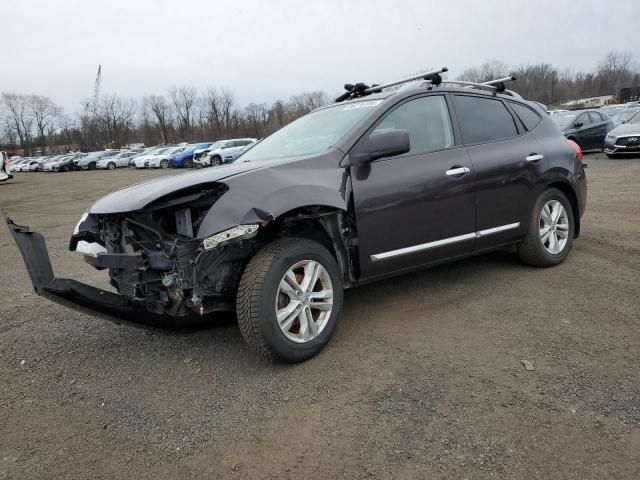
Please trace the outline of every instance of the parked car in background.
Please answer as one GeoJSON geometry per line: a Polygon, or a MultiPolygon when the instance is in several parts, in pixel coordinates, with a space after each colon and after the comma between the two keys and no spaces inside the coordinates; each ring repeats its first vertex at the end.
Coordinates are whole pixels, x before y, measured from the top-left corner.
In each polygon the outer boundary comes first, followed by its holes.
{"type": "Polygon", "coordinates": [[[616,113],[626,108],[625,105],[615,104],[617,105],[606,105],[598,109],[599,112],[609,116],[613,116],[616,113]]]}
{"type": "Polygon", "coordinates": [[[608,116],[601,113],[597,110],[583,110],[579,111],[571,111],[551,116],[552,120],[565,136],[568,139],[575,141],[583,150],[596,149],[602,149],[604,145],[604,140],[608,132],[615,127],[613,120],[608,116]]]}
{"type": "Polygon", "coordinates": [[[112,156],[103,157],[97,160],[96,165],[96,169],[105,169],[112,170],[118,168],[124,167],[128,167],[130,159],[138,155],[140,153],[136,151],[124,151],[112,156]]]}
{"type": "Polygon", "coordinates": [[[73,169],[75,161],[79,161],[85,157],[89,155],[85,153],[74,153],[68,155],[61,159],[55,162],[51,166],[51,171],[56,172],[67,172],[73,169]]]}
{"type": "Polygon", "coordinates": [[[158,149],[147,155],[138,156],[133,159],[133,166],[138,169],[143,168],[168,168],[169,164],[169,158],[175,154],[183,151],[185,147],[172,146],[158,149]]]}
{"type": "Polygon", "coordinates": [[[207,149],[205,154],[197,159],[195,157],[193,161],[201,166],[214,166],[221,165],[224,163],[229,163],[233,161],[244,147],[257,142],[257,139],[253,138],[243,138],[241,139],[233,139],[220,141],[213,144],[207,149]]]}
{"type": "Polygon", "coordinates": [[[74,162],[75,168],[79,170],[91,170],[96,169],[98,160],[106,158],[113,157],[121,152],[118,150],[106,150],[104,151],[93,152],[76,162],[74,162]]]}
{"type": "Polygon", "coordinates": [[[14,177],[9,173],[8,164],[8,156],[5,151],[0,151],[0,181],[6,181],[11,179],[14,177]]]}
{"type": "Polygon", "coordinates": [[[556,110],[550,110],[546,112],[550,115],[556,115],[560,113],[568,112],[570,110],[558,109],[556,110]]]}
{"type": "Polygon", "coordinates": [[[29,157],[25,157],[27,158],[22,158],[10,165],[10,170],[13,172],[20,172],[22,171],[22,167],[32,161],[33,159],[29,157]]]}
{"type": "Polygon", "coordinates": [[[193,159],[195,151],[204,151],[215,142],[203,142],[201,143],[187,145],[183,151],[173,155],[170,159],[169,163],[171,167],[176,168],[188,168],[193,166],[193,159]]]}
{"type": "Polygon", "coordinates": [[[634,116],[640,112],[640,108],[629,108],[627,109],[621,110],[617,112],[611,117],[616,127],[631,120],[634,116]]]}
{"type": "Polygon", "coordinates": [[[624,123],[611,130],[607,135],[605,139],[604,150],[608,157],[613,158],[625,154],[636,154],[640,153],[640,110],[636,114],[624,123]]]}

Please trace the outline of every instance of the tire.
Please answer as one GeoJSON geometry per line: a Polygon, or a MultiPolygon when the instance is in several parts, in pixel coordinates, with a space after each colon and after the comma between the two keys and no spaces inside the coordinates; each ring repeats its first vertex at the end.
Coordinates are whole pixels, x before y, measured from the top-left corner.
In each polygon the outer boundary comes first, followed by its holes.
{"type": "Polygon", "coordinates": [[[88,170],[95,170],[96,168],[96,164],[97,163],[93,162],[88,165],[88,170]]]}
{"type": "Polygon", "coordinates": [[[160,165],[159,163],[160,168],[164,169],[168,168],[169,164],[168,160],[164,159],[162,161],[161,159],[160,165]]]}
{"type": "Polygon", "coordinates": [[[188,158],[184,160],[183,165],[184,168],[191,168],[193,167],[193,163],[192,159],[188,159],[188,158]]]}
{"type": "Polygon", "coordinates": [[[549,188],[543,192],[534,205],[526,237],[517,247],[517,252],[521,260],[526,264],[539,267],[549,267],[557,265],[564,261],[570,252],[575,232],[574,212],[570,203],[564,193],[555,188],[549,188]],[[550,214],[543,215],[544,206],[551,207],[550,214]],[[559,218],[554,223],[553,218],[558,210],[560,213],[559,218]],[[558,203],[564,209],[564,213],[557,207],[558,203]],[[548,228],[551,224],[550,233],[547,237],[548,228]],[[554,237],[557,243],[553,244],[554,237]],[[550,222],[546,221],[546,217],[550,222]]]}
{"type": "Polygon", "coordinates": [[[338,315],[342,306],[343,296],[342,276],[333,255],[324,247],[315,241],[299,238],[278,239],[266,246],[251,259],[241,277],[236,300],[236,309],[239,326],[242,334],[246,341],[263,356],[275,358],[290,363],[297,363],[308,359],[320,352],[330,340],[334,332],[338,315]],[[323,268],[315,284],[305,294],[288,286],[291,295],[283,293],[282,284],[291,285],[284,280],[285,274],[297,266],[293,279],[301,282],[304,289],[304,277],[300,272],[306,271],[304,265],[319,265],[323,268]],[[281,328],[277,320],[276,309],[282,312],[290,306],[295,307],[282,323],[290,326],[281,328]],[[300,315],[305,315],[311,311],[314,327],[303,329],[300,315]],[[315,302],[309,299],[309,292],[313,290],[318,294],[318,289],[324,292],[332,291],[331,301],[328,297],[317,297],[315,302]],[[324,304],[324,308],[316,310],[318,303],[324,304]],[[301,300],[291,300],[296,297],[301,300]],[[331,305],[329,310],[325,305],[331,305]]]}
{"type": "Polygon", "coordinates": [[[61,167],[61,171],[64,172],[68,172],[70,171],[70,167],[68,165],[64,165],[61,167]]]}
{"type": "Polygon", "coordinates": [[[210,166],[218,166],[222,165],[222,161],[221,157],[217,156],[215,156],[210,159],[210,166]]]}
{"type": "Polygon", "coordinates": [[[116,166],[114,162],[109,162],[107,165],[107,169],[109,170],[113,170],[117,167],[116,166]]]}

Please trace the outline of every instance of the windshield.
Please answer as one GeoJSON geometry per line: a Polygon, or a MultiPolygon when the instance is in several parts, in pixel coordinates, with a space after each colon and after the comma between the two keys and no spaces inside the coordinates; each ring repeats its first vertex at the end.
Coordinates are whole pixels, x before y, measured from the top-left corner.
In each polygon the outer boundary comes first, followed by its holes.
{"type": "Polygon", "coordinates": [[[574,122],[578,114],[558,114],[551,117],[551,118],[556,125],[560,128],[563,128],[568,126],[574,122]]]}
{"type": "Polygon", "coordinates": [[[633,117],[627,120],[627,123],[634,124],[640,124],[640,111],[635,111],[633,117]]]}
{"type": "Polygon", "coordinates": [[[372,111],[372,108],[380,104],[383,100],[372,100],[338,105],[313,112],[291,123],[255,145],[240,157],[244,161],[259,161],[280,158],[316,154],[327,150],[338,142],[359,120],[372,111]]]}
{"type": "Polygon", "coordinates": [[[169,151],[171,149],[169,148],[161,148],[151,153],[152,156],[159,155],[169,151]]]}
{"type": "Polygon", "coordinates": [[[604,114],[609,116],[613,116],[616,112],[618,112],[625,107],[619,106],[606,106],[600,108],[599,111],[604,114]]]}
{"type": "MultiPolygon", "coordinates": [[[[638,112],[640,110],[625,110],[615,113],[612,117],[612,119],[617,123],[621,123],[630,121],[638,112]]],[[[635,123],[637,122],[633,122],[631,123],[635,123]]]]}

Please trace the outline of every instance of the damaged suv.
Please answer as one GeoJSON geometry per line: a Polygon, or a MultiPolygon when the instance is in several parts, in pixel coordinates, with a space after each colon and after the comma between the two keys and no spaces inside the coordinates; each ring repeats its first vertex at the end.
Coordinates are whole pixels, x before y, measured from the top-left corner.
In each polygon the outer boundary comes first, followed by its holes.
{"type": "Polygon", "coordinates": [[[118,294],[54,275],[42,236],[7,219],[37,293],[61,304],[112,318],[155,326],[180,327],[218,312],[235,311],[243,337],[261,352],[288,362],[300,362],[318,353],[332,337],[342,305],[343,289],[496,249],[511,249],[527,264],[548,268],[565,260],[578,233],[586,202],[586,182],[581,150],[564,138],[541,106],[499,88],[427,82],[395,92],[379,91],[322,107],[284,127],[243,153],[233,164],[156,179],[130,186],[101,198],[83,214],[72,235],[69,248],[82,254],[89,264],[107,274],[118,294]]]}

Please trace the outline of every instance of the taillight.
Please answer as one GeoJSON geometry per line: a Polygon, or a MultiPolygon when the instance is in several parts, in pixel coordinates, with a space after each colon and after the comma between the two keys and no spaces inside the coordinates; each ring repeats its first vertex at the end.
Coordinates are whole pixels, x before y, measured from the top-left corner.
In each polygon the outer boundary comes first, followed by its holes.
{"type": "Polygon", "coordinates": [[[575,141],[568,139],[567,138],[567,143],[573,148],[579,161],[582,162],[583,160],[583,155],[582,151],[580,147],[575,141]]]}

